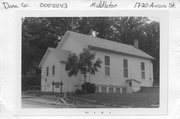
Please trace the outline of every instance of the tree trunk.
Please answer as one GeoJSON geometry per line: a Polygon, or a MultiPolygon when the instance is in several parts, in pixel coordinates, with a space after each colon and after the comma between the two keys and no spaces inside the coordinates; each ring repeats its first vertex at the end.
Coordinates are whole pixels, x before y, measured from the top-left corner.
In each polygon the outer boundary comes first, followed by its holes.
{"type": "Polygon", "coordinates": [[[85,88],[84,92],[86,93],[86,75],[84,75],[84,80],[85,88]]]}

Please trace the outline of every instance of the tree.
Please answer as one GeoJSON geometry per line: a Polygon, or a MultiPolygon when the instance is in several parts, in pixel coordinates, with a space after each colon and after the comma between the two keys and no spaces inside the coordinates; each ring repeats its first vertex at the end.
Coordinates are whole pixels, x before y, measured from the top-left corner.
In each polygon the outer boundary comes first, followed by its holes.
{"type": "Polygon", "coordinates": [[[160,51],[159,53],[160,45],[160,26],[159,22],[153,21],[148,24],[145,24],[142,28],[145,34],[145,35],[140,41],[139,48],[149,54],[155,58],[155,60],[153,60],[153,66],[154,82],[155,84],[159,84],[159,59],[160,61],[159,57],[160,51]]]}
{"type": "Polygon", "coordinates": [[[66,17],[56,18],[58,17],[46,17],[48,18],[42,17],[24,17],[22,21],[22,63],[23,61],[22,70],[22,74],[26,74],[27,71],[32,70],[38,72],[39,67],[38,69],[39,62],[40,62],[48,47],[56,47],[66,31],[69,30],[71,30],[71,19],[66,17]]]}
{"type": "Polygon", "coordinates": [[[84,92],[86,93],[86,80],[87,74],[95,75],[95,73],[99,71],[99,68],[101,68],[101,64],[102,62],[99,58],[95,60],[95,54],[90,52],[90,50],[85,48],[84,47],[83,52],[80,53],[79,56],[74,53],[70,54],[67,61],[66,65],[65,70],[68,71],[68,74],[71,78],[71,76],[75,76],[80,73],[81,74],[82,74],[84,78],[85,90],[84,92]]]}

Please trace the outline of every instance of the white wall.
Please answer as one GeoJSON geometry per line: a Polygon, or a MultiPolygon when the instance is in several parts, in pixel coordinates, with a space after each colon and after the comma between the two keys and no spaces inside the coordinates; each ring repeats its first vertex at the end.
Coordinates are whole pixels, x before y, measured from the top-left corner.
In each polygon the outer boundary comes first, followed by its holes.
{"type": "MultiPolygon", "coordinates": [[[[59,78],[60,76],[60,64],[58,60],[56,58],[52,53],[49,53],[46,58],[42,66],[41,73],[41,91],[50,92],[52,91],[52,81],[55,81],[56,82],[60,80],[59,78]],[[52,66],[55,65],[55,75],[52,75],[52,66]],[[49,67],[49,76],[46,75],[46,67],[49,67]],[[45,78],[47,78],[47,82],[45,82],[45,78]]],[[[57,91],[56,89],[55,91],[57,91]]]]}
{"type": "MultiPolygon", "coordinates": [[[[153,78],[153,70],[151,61],[146,59],[142,58],[135,57],[121,54],[116,54],[107,52],[92,50],[96,53],[96,57],[101,59],[103,61],[102,66],[100,70],[101,71],[95,74],[97,75],[93,76],[89,76],[87,80],[88,82],[88,80],[96,84],[110,85],[121,86],[126,86],[125,77],[124,79],[123,64],[123,59],[128,59],[128,78],[126,79],[134,79],[139,81],[142,82],[141,86],[152,86],[153,78]],[[104,57],[105,55],[110,56],[110,76],[105,76],[104,67],[104,57]],[[144,62],[145,64],[145,79],[141,79],[141,62],[144,62]],[[151,81],[150,79],[151,77],[151,81]]],[[[88,47],[83,44],[78,42],[72,38],[68,37],[64,43],[61,48],[65,50],[66,50],[79,54],[79,52],[81,52],[84,47],[88,47]]]]}
{"type": "Polygon", "coordinates": [[[132,84],[133,92],[136,92],[140,90],[140,84],[136,82],[133,82],[132,84]]]}
{"type": "MultiPolygon", "coordinates": [[[[53,90],[52,84],[53,80],[55,82],[61,82],[61,81],[63,82],[62,91],[63,92],[74,92],[76,89],[78,85],[78,83],[80,87],[83,82],[83,80],[81,76],[82,75],[79,75],[75,77],[74,76],[70,77],[69,78],[68,73],[69,72],[65,71],[65,63],[62,63],[59,61],[57,59],[54,55],[50,53],[47,57],[42,66],[41,81],[41,91],[46,92],[52,92],[53,90]],[[52,66],[55,65],[55,75],[52,75],[52,66]],[[49,67],[49,76],[46,75],[46,67],[49,67]],[[47,82],[45,82],[45,78],[47,78],[47,82]]],[[[54,86],[54,92],[60,92],[60,85],[57,89],[56,86],[54,86]]]]}
{"type": "Polygon", "coordinates": [[[103,61],[102,66],[100,70],[95,76],[91,76],[91,81],[97,84],[114,85],[125,86],[126,84],[125,79],[134,79],[142,82],[141,86],[152,86],[153,75],[152,72],[152,64],[150,60],[142,59],[143,58],[138,58],[121,54],[122,55],[117,54],[100,51],[95,51],[95,50],[92,52],[96,52],[96,57],[101,59],[103,61]],[[110,56],[110,76],[105,76],[104,57],[105,55],[110,56]],[[123,59],[128,59],[128,78],[126,78],[124,77],[123,66],[123,59]],[[145,79],[141,79],[141,62],[144,62],[145,64],[145,79]],[[151,82],[150,79],[150,78],[152,78],[151,82]]]}
{"type": "Polygon", "coordinates": [[[83,77],[80,75],[75,76],[77,77],[74,76],[70,77],[69,78],[68,73],[69,72],[65,71],[65,63],[61,63],[60,67],[61,65],[60,74],[60,79],[63,83],[63,87],[62,88],[63,92],[72,92],[76,91],[77,88],[80,88],[81,90],[81,85],[83,82],[83,77]]]}
{"type": "Polygon", "coordinates": [[[154,81],[153,76],[153,65],[151,61],[146,61],[145,64],[145,69],[146,79],[142,79],[141,86],[150,87],[153,85],[153,79],[154,81]]]}
{"type": "Polygon", "coordinates": [[[83,51],[81,50],[86,47],[86,46],[81,43],[76,41],[76,40],[71,37],[67,37],[67,38],[61,48],[61,49],[70,51],[74,53],[78,54],[83,51]]]}
{"type": "Polygon", "coordinates": [[[128,81],[126,83],[127,90],[126,91],[127,93],[131,93],[136,92],[140,90],[141,84],[133,80],[129,80],[131,81],[128,81]],[[131,82],[131,86],[129,86],[129,83],[131,82]]]}

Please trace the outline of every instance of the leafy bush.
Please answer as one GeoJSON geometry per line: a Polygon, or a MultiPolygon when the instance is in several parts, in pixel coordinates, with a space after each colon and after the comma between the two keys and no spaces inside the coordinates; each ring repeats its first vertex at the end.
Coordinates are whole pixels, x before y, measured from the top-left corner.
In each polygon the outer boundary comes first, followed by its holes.
{"type": "MultiPolygon", "coordinates": [[[[89,83],[86,83],[86,93],[95,93],[96,86],[94,85],[96,84],[91,83],[87,82],[89,83]]],[[[82,89],[85,93],[85,82],[82,86],[82,89]]]]}
{"type": "MultiPolygon", "coordinates": [[[[41,84],[41,80],[40,76],[23,76],[22,79],[22,83],[21,81],[22,85],[22,90],[25,91],[31,89],[36,89],[34,88],[39,86],[40,88],[41,84]]],[[[38,90],[40,90],[39,88],[38,90]]]]}
{"type": "Polygon", "coordinates": [[[83,93],[82,90],[78,89],[77,88],[75,92],[78,96],[79,95],[83,93]]]}

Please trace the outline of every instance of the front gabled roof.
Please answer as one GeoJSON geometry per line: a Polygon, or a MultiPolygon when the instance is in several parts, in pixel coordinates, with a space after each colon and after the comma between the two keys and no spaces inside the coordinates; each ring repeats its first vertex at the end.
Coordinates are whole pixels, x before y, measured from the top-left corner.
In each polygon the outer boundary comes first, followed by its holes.
{"type": "Polygon", "coordinates": [[[153,57],[139,49],[136,48],[132,45],[125,44],[113,41],[107,40],[100,38],[99,38],[92,36],[82,34],[70,31],[67,31],[65,34],[64,38],[63,38],[58,47],[61,47],[62,46],[64,41],[65,41],[67,36],[73,38],[73,40],[75,40],[80,43],[82,43],[88,46],[89,47],[99,49],[103,49],[107,51],[111,51],[124,54],[138,57],[150,59],[154,59],[153,57]]]}
{"type": "Polygon", "coordinates": [[[41,61],[39,65],[39,67],[43,67],[42,66],[47,56],[51,53],[60,61],[64,62],[68,61],[67,60],[68,55],[69,57],[70,51],[63,50],[61,49],[57,49],[49,47],[46,52],[41,61]]]}

